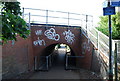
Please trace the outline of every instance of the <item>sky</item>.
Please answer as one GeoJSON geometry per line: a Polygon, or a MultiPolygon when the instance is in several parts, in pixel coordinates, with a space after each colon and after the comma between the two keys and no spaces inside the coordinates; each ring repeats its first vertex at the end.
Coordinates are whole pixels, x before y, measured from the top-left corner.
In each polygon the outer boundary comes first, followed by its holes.
{"type": "Polygon", "coordinates": [[[103,14],[103,9],[102,2],[103,4],[104,0],[17,0],[21,3],[21,7],[30,8],[45,9],[49,10],[62,11],[75,13],[84,14],[92,15],[94,20],[92,21],[94,21],[94,25],[97,25],[97,23],[99,20],[99,16],[102,16],[103,14]]]}

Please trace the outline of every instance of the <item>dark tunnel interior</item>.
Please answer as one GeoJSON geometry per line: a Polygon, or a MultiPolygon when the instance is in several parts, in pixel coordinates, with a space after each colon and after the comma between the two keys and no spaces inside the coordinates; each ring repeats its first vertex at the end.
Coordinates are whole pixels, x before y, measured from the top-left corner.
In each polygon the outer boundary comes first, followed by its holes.
{"type": "MultiPolygon", "coordinates": [[[[44,66],[48,68],[50,65],[50,67],[54,67],[61,66],[65,68],[66,63],[66,56],[75,56],[75,53],[74,52],[68,45],[64,44],[53,44],[45,48],[42,54],[42,56],[39,56],[43,58],[41,59],[40,60],[40,64],[41,62],[40,67],[43,66],[42,64],[44,64],[44,66]],[[45,58],[48,57],[48,60],[45,58]],[[48,67],[47,65],[48,63],[48,67]]],[[[76,66],[76,59],[74,58],[67,58],[68,59],[67,64],[70,66],[76,66]]]]}

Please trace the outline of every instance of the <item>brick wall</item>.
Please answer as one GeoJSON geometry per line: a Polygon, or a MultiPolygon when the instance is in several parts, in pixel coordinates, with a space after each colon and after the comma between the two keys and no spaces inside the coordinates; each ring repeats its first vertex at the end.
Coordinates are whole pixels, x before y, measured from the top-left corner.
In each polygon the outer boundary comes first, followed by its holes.
{"type": "MultiPolygon", "coordinates": [[[[92,52],[93,46],[89,39],[87,38],[83,35],[82,36],[81,29],[82,28],[66,27],[53,27],[37,26],[32,26],[32,41],[33,45],[34,53],[35,56],[40,57],[38,56],[43,55],[43,52],[45,48],[53,44],[62,44],[62,43],[66,44],[72,49],[76,56],[84,56],[84,58],[81,58],[77,59],[77,64],[78,66],[86,69],[90,69],[91,65],[92,52]],[[51,29],[52,27],[55,31],[57,35],[58,34],[60,37],[61,38],[57,41],[47,38],[48,37],[43,34],[45,34],[44,32],[51,29]],[[65,40],[65,35],[63,35],[63,32],[67,31],[68,33],[69,29],[73,35],[74,34],[75,37],[73,39],[75,40],[71,43],[67,42],[67,40],[65,40]],[[34,41],[37,41],[38,40],[38,36],[40,41],[41,40],[42,41],[41,45],[35,44],[37,45],[34,45],[34,41]],[[38,34],[40,35],[36,35],[36,32],[38,31],[42,32],[38,34]],[[82,53],[83,49],[85,53],[82,53]],[[44,46],[43,39],[45,43],[45,44],[44,46]],[[88,50],[89,48],[89,52],[88,50]],[[85,44],[82,44],[83,43],[85,44]]],[[[38,57],[38,62],[39,62],[39,58],[38,57]]],[[[39,64],[39,63],[35,63],[38,64],[39,64]]],[[[70,34],[69,32],[68,34],[70,34]]]]}
{"type": "MultiPolygon", "coordinates": [[[[3,67],[2,69],[3,73],[2,71],[3,80],[5,77],[5,79],[9,78],[13,78],[18,75],[22,73],[27,73],[25,72],[33,71],[34,67],[34,57],[38,57],[42,55],[43,55],[44,51],[46,51],[45,49],[51,45],[63,44],[61,43],[63,43],[68,45],[72,50],[75,54],[77,56],[84,56],[83,58],[77,59],[77,65],[82,68],[89,69],[91,68],[92,57],[93,45],[87,37],[81,32],[81,28],[67,27],[56,27],[52,26],[48,27],[42,26],[37,26],[33,25],[32,27],[31,25],[31,37],[29,37],[25,40],[18,36],[17,39],[19,41],[14,42],[10,41],[2,47],[2,60],[3,58],[2,67],[3,67]],[[49,37],[45,36],[45,31],[49,31],[47,30],[52,31],[46,34],[48,34],[52,32],[55,32],[52,34],[56,37],[55,38],[51,38],[49,34],[49,37]],[[74,37],[66,40],[65,36],[69,34],[74,34],[74,37]],[[60,38],[56,36],[58,36],[59,34],[60,38]],[[50,29],[53,28],[54,30],[50,29]]],[[[38,60],[37,62],[39,62],[39,58],[38,60]]],[[[38,64],[40,63],[36,63],[38,64]]]]}
{"type": "Polygon", "coordinates": [[[17,41],[15,42],[11,41],[10,40],[7,44],[3,45],[2,50],[2,78],[5,79],[13,78],[18,75],[22,73],[28,72],[29,71],[33,69],[33,51],[31,41],[31,37],[29,37],[26,39],[22,39],[21,37],[17,36],[17,41]]]}

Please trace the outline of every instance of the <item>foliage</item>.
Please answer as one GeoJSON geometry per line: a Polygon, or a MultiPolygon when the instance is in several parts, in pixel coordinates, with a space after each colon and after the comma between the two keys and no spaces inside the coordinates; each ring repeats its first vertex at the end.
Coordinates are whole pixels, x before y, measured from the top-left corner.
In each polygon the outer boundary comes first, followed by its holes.
{"type": "Polygon", "coordinates": [[[2,32],[1,39],[5,42],[9,41],[10,40],[17,40],[16,37],[18,34],[23,38],[27,38],[27,35],[29,35],[30,31],[27,29],[26,22],[20,17],[22,13],[21,13],[20,9],[21,11],[19,4],[21,3],[17,2],[2,2],[3,5],[2,10],[2,32]]]}
{"type": "MultiPolygon", "coordinates": [[[[112,15],[112,21],[111,19],[112,23],[112,38],[115,39],[120,39],[120,12],[117,12],[116,15],[112,15]]],[[[109,36],[109,32],[108,23],[108,16],[101,16],[100,18],[100,22],[98,23],[99,25],[97,28],[97,29],[106,35],[109,36]]]]}

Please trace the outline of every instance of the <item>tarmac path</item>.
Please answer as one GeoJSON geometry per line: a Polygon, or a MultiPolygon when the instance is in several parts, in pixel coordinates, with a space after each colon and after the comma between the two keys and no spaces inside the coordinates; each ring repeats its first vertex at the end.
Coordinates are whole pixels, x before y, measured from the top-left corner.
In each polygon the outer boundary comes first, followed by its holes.
{"type": "MultiPolygon", "coordinates": [[[[50,71],[40,71],[36,72],[28,78],[31,79],[49,79],[47,80],[54,79],[73,79],[71,80],[75,79],[80,80],[78,79],[101,79],[97,76],[99,75],[97,75],[93,72],[86,70],[82,69],[78,70],[65,70],[65,68],[64,64],[65,60],[64,61],[65,57],[65,50],[62,48],[61,48],[57,51],[60,53],[56,56],[56,60],[57,59],[53,65],[49,70],[50,71]]],[[[96,80],[98,81],[100,80],[96,80]]]]}

